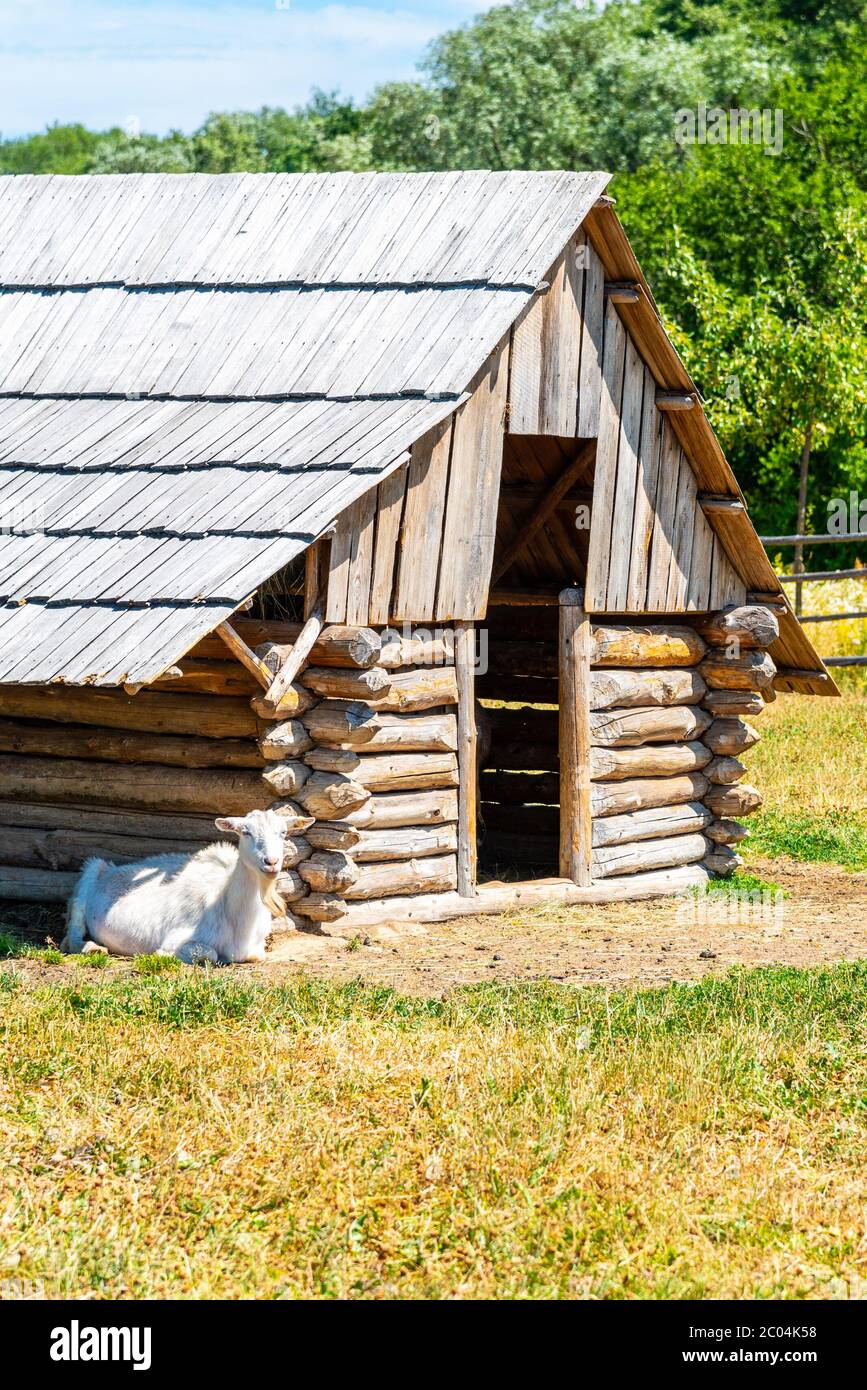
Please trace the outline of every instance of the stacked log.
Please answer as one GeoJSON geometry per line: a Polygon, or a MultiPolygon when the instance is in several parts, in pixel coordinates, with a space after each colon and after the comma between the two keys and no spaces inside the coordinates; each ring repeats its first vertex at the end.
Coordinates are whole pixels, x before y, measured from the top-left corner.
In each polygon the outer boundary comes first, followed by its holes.
{"type": "MultiPolygon", "coordinates": [[[[317,704],[317,692],[296,682],[284,693],[278,714],[268,701],[265,690],[216,637],[208,638],[149,688],[138,692],[57,686],[0,688],[0,863],[13,873],[0,884],[16,895],[25,892],[49,900],[67,897],[72,876],[90,855],[121,863],[160,853],[189,852],[220,838],[214,818],[264,808],[276,800],[298,797],[338,815],[362,806],[371,793],[345,777],[317,773],[302,759],[315,745],[300,718],[317,704]]],[[[330,629],[322,633],[310,656],[320,667],[364,671],[373,665],[381,647],[379,635],[367,629],[330,629]]],[[[287,839],[282,883],[288,902],[309,891],[297,868],[313,856],[316,847],[304,837],[287,839]]],[[[298,635],[295,626],[262,624],[254,638],[277,646],[298,635]]],[[[245,640],[253,640],[256,626],[238,619],[245,640]]],[[[304,811],[300,801],[291,803],[293,814],[304,811]]],[[[384,674],[378,689],[388,687],[384,674]]]]}
{"type": "Polygon", "coordinates": [[[256,742],[262,725],[250,706],[248,674],[234,662],[216,657],[205,662],[190,659],[181,673],[170,673],[152,688],[133,695],[120,690],[54,686],[0,687],[0,894],[58,901],[66,898],[77,871],[89,856],[122,863],[164,853],[191,853],[222,837],[214,824],[217,815],[244,814],[268,800],[261,775],[267,764],[256,742]]]}
{"type": "MultiPolygon", "coordinates": [[[[701,799],[710,785],[703,771],[714,756],[702,739],[714,720],[701,706],[707,687],[697,668],[708,649],[693,627],[675,624],[644,626],[601,624],[593,628],[590,686],[591,802],[593,818],[593,876],[600,878],[696,862],[708,851],[700,833],[714,818],[701,799]]],[[[560,798],[556,675],[559,657],[554,627],[544,640],[502,638],[491,644],[490,673],[482,682],[484,697],[492,702],[503,680],[525,702],[520,709],[488,708],[492,731],[491,752],[481,776],[486,857],[498,863],[526,862],[555,871],[560,798]]]]}
{"type": "MultiPolygon", "coordinates": [[[[757,791],[740,783],[746,771],[740,757],[759,737],[745,716],[761,713],[775,670],[766,649],[777,635],[776,618],[768,609],[750,606],[711,615],[691,623],[646,626],[594,625],[590,698],[590,724],[594,878],[605,878],[702,861],[713,873],[730,873],[739,861],[729,848],[747,834],[733,818],[748,813],[762,803],[757,791]]],[[[554,627],[537,641],[520,629],[517,641],[505,635],[492,642],[489,673],[480,684],[492,729],[491,752],[480,776],[487,859],[500,864],[528,863],[554,872],[559,796],[556,693],[557,645],[554,627]],[[492,702],[506,698],[514,691],[522,707],[503,709],[492,702]]]]}
{"type": "MultiPolygon", "coordinates": [[[[60,899],[69,892],[70,877],[91,854],[121,863],[161,852],[189,852],[220,837],[213,818],[267,807],[315,819],[308,832],[287,840],[280,890],[295,914],[316,921],[338,921],[354,902],[383,902],[455,890],[459,783],[457,689],[451,632],[381,633],[368,628],[323,628],[295,680],[274,698],[228,655],[219,638],[208,638],[150,688],[139,693],[62,687],[0,687],[0,872],[10,892],[60,899]]],[[[747,834],[738,821],[762,803],[758,792],[746,783],[743,756],[758,738],[753,722],[770,695],[775,669],[766,648],[775,638],[776,618],[753,605],[683,623],[594,625],[589,712],[593,877],[604,879],[701,862],[714,873],[730,873],[739,860],[733,847],[747,834]]],[[[486,850],[495,863],[530,863],[556,873],[560,788],[559,781],[556,625],[502,627],[490,641],[488,670],[478,680],[481,757],[479,778],[486,850]],[[503,707],[517,691],[520,708],[503,707]]],[[[289,656],[299,624],[236,623],[272,675],[289,656]]]]}
{"type": "MultiPolygon", "coordinates": [[[[345,628],[324,628],[297,678],[294,691],[275,710],[261,694],[253,698],[253,709],[260,721],[258,747],[264,766],[261,775],[274,810],[311,815],[316,822],[304,835],[312,852],[297,865],[302,891],[293,883],[292,912],[311,921],[338,921],[352,900],[452,891],[456,885],[458,736],[454,706],[457,700],[451,633],[398,633],[345,628]]],[[[271,637],[256,649],[271,670],[277,669],[291,649],[278,641],[271,624],[271,637]]]]}
{"type": "Polygon", "coordinates": [[[704,770],[710,784],[703,801],[715,817],[704,833],[710,846],[703,862],[716,875],[728,876],[742,863],[740,856],[731,848],[749,834],[735,817],[743,818],[759,808],[763,800],[756,789],[742,782],[747,770],[739,756],[757,742],[760,735],[748,720],[757,717],[764,709],[777,670],[767,649],[779,635],[777,616],[766,606],[750,605],[730,608],[705,620],[699,627],[709,649],[699,668],[708,688],[702,703],[713,720],[701,737],[714,756],[704,770]]]}

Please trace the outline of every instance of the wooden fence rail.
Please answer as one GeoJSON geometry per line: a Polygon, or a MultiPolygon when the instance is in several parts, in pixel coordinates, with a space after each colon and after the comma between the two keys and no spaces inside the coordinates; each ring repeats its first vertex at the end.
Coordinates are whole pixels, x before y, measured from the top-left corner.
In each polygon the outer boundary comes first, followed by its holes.
{"type": "MultiPolygon", "coordinates": [[[[797,584],[795,609],[801,623],[816,623],[867,619],[867,612],[850,612],[822,615],[801,615],[801,584],[855,578],[867,578],[867,566],[853,569],[832,571],[796,572],[791,575],[780,575],[781,584],[797,584]]],[[[827,544],[841,542],[867,541],[867,533],[850,532],[837,535],[804,535],[761,537],[763,544],[768,547],[778,545],[827,544]]],[[[867,656],[822,657],[824,664],[828,667],[856,667],[867,666],[867,656]]]]}
{"type": "Polygon", "coordinates": [[[848,532],[835,535],[831,534],[797,535],[766,537],[759,537],[765,546],[781,545],[785,546],[807,544],[826,544],[860,541],[867,543],[867,532],[848,532]]]}
{"type": "Polygon", "coordinates": [[[847,570],[829,571],[806,572],[777,576],[782,584],[788,583],[813,582],[851,578],[867,578],[867,566],[847,570]]]}

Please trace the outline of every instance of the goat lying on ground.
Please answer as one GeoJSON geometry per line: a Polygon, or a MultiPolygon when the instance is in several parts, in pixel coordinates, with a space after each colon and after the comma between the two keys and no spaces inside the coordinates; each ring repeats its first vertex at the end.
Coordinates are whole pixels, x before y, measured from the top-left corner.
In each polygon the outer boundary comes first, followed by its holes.
{"type": "Polygon", "coordinates": [[[243,817],[217,818],[216,828],[239,836],[238,848],[226,843],[210,844],[193,855],[173,854],[159,855],[125,865],[113,865],[97,858],[86,861],[70,901],[63,950],[81,954],[87,938],[115,954],[128,956],[149,953],[172,955],[188,963],[262,961],[273,915],[285,911],[276,891],[276,880],[282,867],[286,835],[303,833],[313,822],[311,818],[282,816],[270,811],[254,811],[243,817]]]}

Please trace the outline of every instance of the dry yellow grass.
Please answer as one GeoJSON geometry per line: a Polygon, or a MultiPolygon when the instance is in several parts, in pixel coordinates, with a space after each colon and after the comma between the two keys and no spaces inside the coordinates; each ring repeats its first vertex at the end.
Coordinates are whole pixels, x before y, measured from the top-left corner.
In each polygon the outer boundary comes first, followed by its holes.
{"type": "Polygon", "coordinates": [[[867,869],[867,684],[850,676],[841,681],[842,695],[839,699],[786,695],[767,707],[758,725],[762,740],[746,754],[749,780],[761,790],[765,802],[761,812],[749,820],[750,837],[743,850],[773,856],[785,854],[802,860],[832,862],[853,870],[867,869]]]}
{"type": "Polygon", "coordinates": [[[151,979],[95,976],[57,985],[8,981],[3,996],[4,1076],[0,1173],[0,1288],[70,1296],[147,1297],[825,1297],[858,1289],[867,1268],[863,1172],[867,967],[841,966],[821,972],[757,970],[666,990],[612,994],[553,986],[489,986],[461,992],[447,1003],[402,1000],[387,991],[303,983],[271,989],[231,975],[190,972],[151,979]]]}
{"type": "Polygon", "coordinates": [[[860,817],[867,811],[867,688],[847,681],[839,699],[791,695],[779,696],[755,724],[761,741],[745,755],[751,780],[761,789],[767,808],[780,812],[793,809],[821,816],[833,811],[860,817]]]}
{"type": "MultiPolygon", "coordinates": [[[[840,613],[867,612],[867,569],[863,577],[825,582],[808,582],[803,589],[803,614],[813,616],[840,613]]],[[[867,655],[867,619],[845,619],[845,620],[806,624],[806,631],[822,655],[849,656],[867,655]]]]}

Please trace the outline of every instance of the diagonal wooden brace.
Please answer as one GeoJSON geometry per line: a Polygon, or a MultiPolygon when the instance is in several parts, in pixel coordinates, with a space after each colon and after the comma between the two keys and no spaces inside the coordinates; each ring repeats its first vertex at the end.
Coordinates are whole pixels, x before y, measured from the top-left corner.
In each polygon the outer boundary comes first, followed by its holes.
{"type": "Polygon", "coordinates": [[[277,710],[281,701],[306,663],[323,627],[324,617],[322,605],[316,607],[304,624],[289,654],[277,674],[272,677],[270,672],[268,685],[264,699],[266,704],[277,710]]]}
{"type": "Polygon", "coordinates": [[[235,657],[254,677],[267,691],[272,681],[272,673],[265,664],[248,646],[238,634],[228,621],[224,621],[215,630],[235,657]]]}

